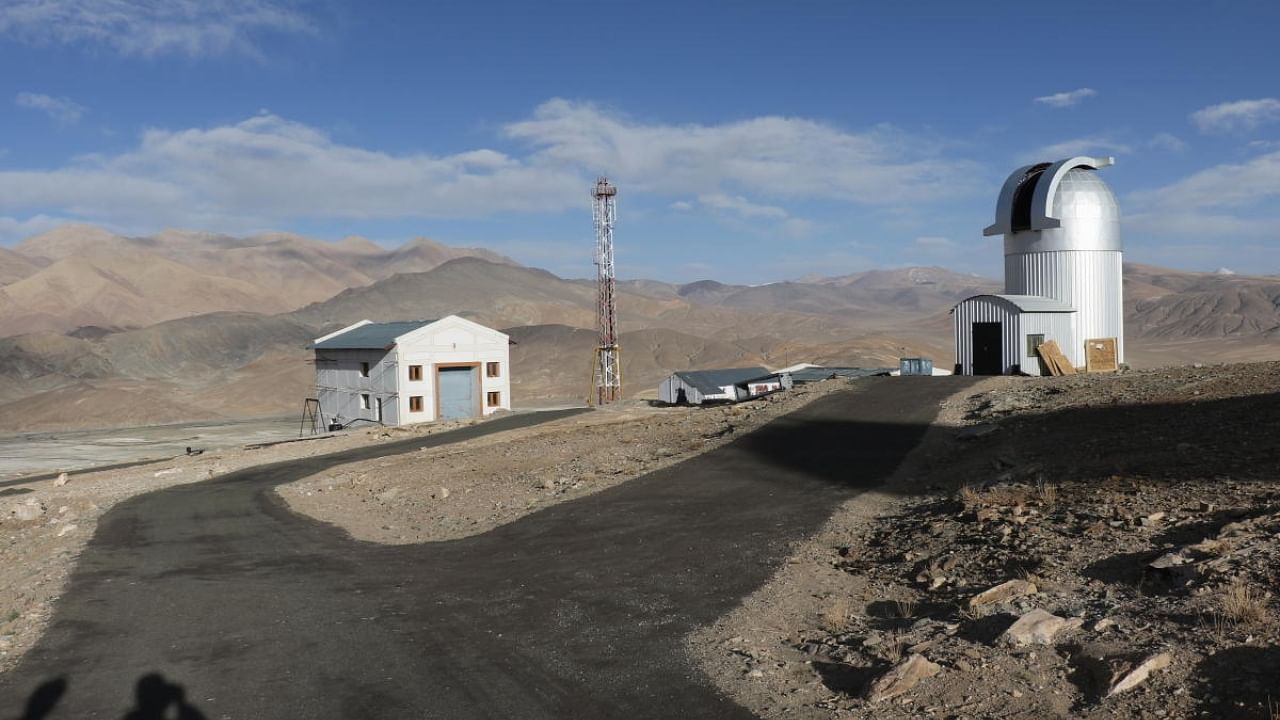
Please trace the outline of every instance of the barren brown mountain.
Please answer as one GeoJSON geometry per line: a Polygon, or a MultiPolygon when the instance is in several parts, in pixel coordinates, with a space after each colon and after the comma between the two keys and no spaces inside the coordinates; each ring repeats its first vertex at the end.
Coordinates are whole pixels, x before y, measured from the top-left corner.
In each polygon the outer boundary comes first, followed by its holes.
{"type": "MultiPolygon", "coordinates": [[[[313,380],[306,343],[324,332],[363,318],[386,320],[462,315],[507,331],[515,340],[513,390],[518,402],[582,398],[586,391],[595,317],[594,284],[516,265],[487,251],[449,248],[421,238],[390,252],[360,237],[330,244],[281,233],[242,238],[170,230],[149,238],[124,238],[91,228],[70,227],[24,242],[11,274],[26,276],[0,288],[0,328],[21,326],[36,332],[0,339],[0,430],[48,429],[296,413],[313,380]]],[[[886,367],[905,355],[923,355],[948,368],[951,354],[950,307],[969,294],[1000,291],[998,282],[935,268],[903,268],[756,286],[729,285],[710,280],[681,285],[647,280],[619,283],[625,388],[629,395],[652,393],[661,378],[676,369],[755,364],[779,367],[799,362],[886,367]]],[[[1138,367],[1212,360],[1280,359],[1280,279],[1186,272],[1132,265],[1126,267],[1129,360],[1138,367]]]]}
{"type": "Polygon", "coordinates": [[[331,243],[284,233],[266,233],[245,238],[172,230],[149,237],[126,238],[92,226],[68,225],[24,241],[0,257],[0,336],[37,332],[68,332],[87,325],[108,328],[140,327],[175,318],[217,311],[287,312],[353,287],[370,284],[399,272],[421,272],[458,257],[478,256],[499,264],[511,261],[488,250],[448,247],[421,237],[390,251],[360,237],[331,243]]]}
{"type": "Polygon", "coordinates": [[[6,248],[0,247],[0,287],[17,281],[36,273],[40,267],[38,263],[26,257],[6,248]]]}

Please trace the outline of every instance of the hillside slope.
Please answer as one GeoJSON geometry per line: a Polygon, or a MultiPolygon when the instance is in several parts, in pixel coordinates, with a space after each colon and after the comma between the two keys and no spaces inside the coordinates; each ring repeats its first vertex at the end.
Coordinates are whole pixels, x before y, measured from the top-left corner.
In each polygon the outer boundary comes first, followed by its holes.
{"type": "Polygon", "coordinates": [[[491,262],[511,264],[511,260],[488,250],[449,247],[425,238],[416,238],[390,251],[362,237],[328,242],[286,233],[266,233],[248,237],[170,230],[148,237],[123,237],[93,226],[68,225],[23,241],[11,250],[0,250],[0,337],[33,332],[68,332],[87,325],[108,328],[139,327],[194,314],[223,311],[286,312],[330,297],[348,288],[367,285],[401,272],[421,272],[460,257],[481,257],[491,262]]]}

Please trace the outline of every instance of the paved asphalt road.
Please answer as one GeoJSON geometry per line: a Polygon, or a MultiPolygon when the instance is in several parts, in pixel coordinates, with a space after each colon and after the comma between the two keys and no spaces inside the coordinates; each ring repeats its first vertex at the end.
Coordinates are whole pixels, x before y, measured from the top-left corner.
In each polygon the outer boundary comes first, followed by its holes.
{"type": "Polygon", "coordinates": [[[516,428],[566,413],[511,417],[424,439],[261,467],[133,498],[104,514],[70,581],[45,636],[16,669],[0,677],[0,717],[20,717],[30,702],[33,718],[160,718],[160,709],[184,687],[187,717],[255,719],[284,718],[739,718],[751,714],[717,694],[681,652],[682,637],[722,616],[769,578],[787,554],[787,544],[815,531],[840,501],[882,482],[922,436],[943,398],[961,387],[961,378],[861,379],[862,391],[835,393],[710,453],[581,499],[556,505],[477,537],[425,545],[387,546],[355,541],[338,529],[289,512],[273,488],[340,463],[516,428]]]}

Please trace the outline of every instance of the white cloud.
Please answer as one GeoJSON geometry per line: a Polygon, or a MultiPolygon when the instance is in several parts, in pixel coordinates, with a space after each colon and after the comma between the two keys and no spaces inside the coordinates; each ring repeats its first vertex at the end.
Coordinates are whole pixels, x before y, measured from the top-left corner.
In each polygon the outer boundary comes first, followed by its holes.
{"type": "Polygon", "coordinates": [[[917,247],[929,249],[951,248],[955,247],[955,243],[947,237],[935,236],[924,236],[915,238],[914,243],[917,247]]]}
{"type": "Polygon", "coordinates": [[[52,212],[139,232],[168,225],[235,232],[287,225],[300,219],[433,218],[481,217],[506,212],[553,212],[581,206],[591,179],[606,170],[627,193],[686,196],[669,207],[679,209],[699,207],[744,221],[774,223],[769,231],[792,236],[813,232],[816,225],[776,205],[758,202],[757,196],[829,200],[841,202],[918,204],[966,189],[978,175],[972,163],[943,159],[925,143],[884,127],[858,135],[802,119],[761,118],[716,126],[682,126],[633,123],[584,104],[553,101],[538,108],[531,118],[507,125],[504,135],[530,145],[520,154],[481,148],[444,156],[390,153],[341,143],[315,128],[265,112],[235,124],[179,130],[145,130],[135,148],[121,154],[84,156],[59,168],[0,171],[0,213],[52,212]]]}
{"type": "Polygon", "coordinates": [[[1126,144],[1114,141],[1106,137],[1094,136],[1089,136],[1064,141],[1042,147],[1021,156],[1021,160],[1025,162],[1032,162],[1051,161],[1081,155],[1127,154],[1132,152],[1132,147],[1126,144]]]}
{"type": "Polygon", "coordinates": [[[753,203],[742,196],[732,196],[720,193],[700,195],[697,200],[702,206],[718,210],[728,211],[745,218],[785,219],[790,216],[787,211],[780,207],[758,204],[753,203]]]}
{"type": "Polygon", "coordinates": [[[1154,149],[1170,152],[1181,152],[1187,149],[1187,143],[1171,133],[1162,132],[1154,135],[1148,143],[1148,146],[1154,149]]]}
{"type": "Polygon", "coordinates": [[[691,202],[685,201],[675,201],[670,204],[668,208],[678,211],[690,211],[694,206],[691,202]]]}
{"type": "Polygon", "coordinates": [[[1034,98],[1034,102],[1050,106],[1056,108],[1061,108],[1070,107],[1078,104],[1088,98],[1096,95],[1096,91],[1090,88],[1080,88],[1075,90],[1048,95],[1034,98]]]}
{"type": "Polygon", "coordinates": [[[715,125],[644,123],[602,109],[592,104],[555,99],[538,106],[532,118],[506,126],[507,136],[534,144],[536,162],[600,171],[635,190],[692,195],[712,193],[765,194],[774,197],[808,197],[878,205],[949,196],[973,190],[974,163],[943,158],[939,144],[882,125],[863,132],[852,132],[807,119],[768,116],[715,125]]]}
{"type": "Polygon", "coordinates": [[[234,53],[257,56],[261,53],[255,39],[260,33],[313,33],[315,29],[310,19],[297,9],[297,3],[286,0],[6,0],[0,7],[0,35],[9,34],[31,43],[44,44],[106,46],[123,55],[150,57],[172,53],[194,57],[234,53]]]}
{"type": "Polygon", "coordinates": [[[1280,196],[1280,152],[1270,152],[1243,163],[1218,165],[1198,172],[1184,179],[1159,189],[1134,193],[1131,197],[1139,203],[1185,208],[1244,207],[1280,196]]]}
{"type": "Polygon", "coordinates": [[[25,92],[19,92],[14,101],[20,107],[43,112],[60,124],[70,125],[79,121],[86,111],[84,107],[65,97],[54,97],[44,94],[25,92]]]}
{"type": "Polygon", "coordinates": [[[1280,99],[1272,98],[1251,99],[1218,104],[1201,109],[1191,114],[1190,119],[1202,132],[1220,132],[1252,129],[1266,123],[1280,121],[1280,99]]]}
{"type": "Polygon", "coordinates": [[[580,203],[588,179],[569,170],[533,166],[488,149],[449,156],[395,155],[336,143],[319,130],[267,114],[232,125],[180,131],[147,130],[136,149],[117,156],[88,156],[65,168],[40,171],[0,171],[0,210],[34,210],[54,207],[88,220],[140,228],[174,225],[234,231],[272,226],[298,218],[466,217],[506,211],[556,210],[580,203]]]}
{"type": "Polygon", "coordinates": [[[1132,193],[1128,199],[1133,211],[1127,220],[1131,225],[1145,230],[1173,235],[1218,238],[1223,237],[1254,236],[1275,237],[1275,228],[1280,225],[1280,220],[1271,209],[1280,194],[1280,150],[1259,156],[1244,163],[1219,165],[1198,172],[1177,182],[1157,189],[1132,193]]]}
{"type": "Polygon", "coordinates": [[[963,249],[954,241],[947,237],[941,236],[918,236],[911,243],[902,247],[902,256],[908,259],[912,263],[945,264],[952,265],[963,253],[963,249]]]}
{"type": "MultiPolygon", "coordinates": [[[[819,226],[811,220],[792,216],[786,209],[776,206],[755,203],[742,196],[715,193],[700,195],[697,199],[697,206],[710,210],[720,217],[730,220],[732,224],[737,224],[745,221],[750,229],[767,234],[780,235],[790,238],[799,238],[810,236],[819,226]]],[[[693,204],[684,201],[685,210],[692,208],[693,204]]]]}
{"type": "Polygon", "coordinates": [[[25,219],[21,219],[4,216],[0,216],[0,245],[10,244],[37,235],[47,232],[67,223],[67,219],[51,217],[41,214],[25,219]]]}

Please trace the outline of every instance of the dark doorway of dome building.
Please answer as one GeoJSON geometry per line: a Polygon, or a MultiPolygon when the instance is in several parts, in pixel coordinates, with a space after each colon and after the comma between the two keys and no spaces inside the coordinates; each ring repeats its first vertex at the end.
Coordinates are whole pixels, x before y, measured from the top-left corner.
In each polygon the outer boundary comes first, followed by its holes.
{"type": "Polygon", "coordinates": [[[1002,362],[1002,339],[1001,324],[997,322],[979,322],[972,325],[973,356],[972,367],[972,375],[1001,375],[1003,371],[1002,362]]]}

